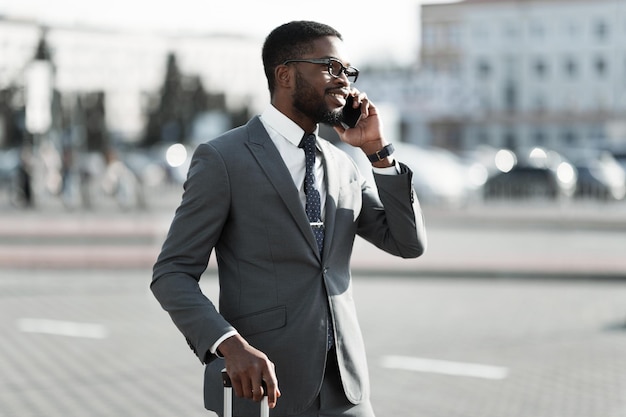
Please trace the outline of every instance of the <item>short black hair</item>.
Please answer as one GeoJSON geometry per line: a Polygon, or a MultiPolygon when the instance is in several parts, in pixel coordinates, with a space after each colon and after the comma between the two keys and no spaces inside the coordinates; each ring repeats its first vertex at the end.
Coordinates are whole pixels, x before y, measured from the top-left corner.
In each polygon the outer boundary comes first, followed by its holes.
{"type": "Polygon", "coordinates": [[[311,21],[293,21],[275,28],[266,38],[262,50],[262,57],[264,70],[268,83],[270,94],[273,94],[275,83],[274,74],[275,68],[287,60],[300,58],[311,51],[313,41],[319,38],[327,36],[333,36],[343,40],[341,34],[333,28],[325,24],[311,21]]]}

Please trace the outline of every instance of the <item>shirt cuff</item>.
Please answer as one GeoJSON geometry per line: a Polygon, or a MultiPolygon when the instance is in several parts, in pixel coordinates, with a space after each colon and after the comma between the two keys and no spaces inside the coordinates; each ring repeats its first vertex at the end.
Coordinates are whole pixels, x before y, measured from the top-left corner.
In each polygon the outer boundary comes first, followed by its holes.
{"type": "Polygon", "coordinates": [[[210,352],[215,355],[221,358],[223,357],[218,353],[218,351],[217,350],[220,344],[226,339],[239,333],[235,330],[233,330],[226,333],[215,342],[210,348],[210,352]]]}
{"type": "Polygon", "coordinates": [[[395,175],[400,174],[400,169],[398,164],[397,164],[394,159],[394,165],[390,167],[380,168],[376,167],[372,167],[374,173],[384,175],[395,175]]]}

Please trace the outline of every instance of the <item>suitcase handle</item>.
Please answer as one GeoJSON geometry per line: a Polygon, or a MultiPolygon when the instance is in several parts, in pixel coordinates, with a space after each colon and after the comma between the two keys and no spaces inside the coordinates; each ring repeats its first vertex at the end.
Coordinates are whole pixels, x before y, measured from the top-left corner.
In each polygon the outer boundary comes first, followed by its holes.
{"type": "MultiPolygon", "coordinates": [[[[225,369],[221,370],[224,389],[224,417],[232,417],[232,382],[225,369]]],[[[262,381],[262,385],[264,393],[264,395],[260,405],[260,417],[269,417],[269,409],[267,391],[267,387],[265,381],[262,381]]]]}

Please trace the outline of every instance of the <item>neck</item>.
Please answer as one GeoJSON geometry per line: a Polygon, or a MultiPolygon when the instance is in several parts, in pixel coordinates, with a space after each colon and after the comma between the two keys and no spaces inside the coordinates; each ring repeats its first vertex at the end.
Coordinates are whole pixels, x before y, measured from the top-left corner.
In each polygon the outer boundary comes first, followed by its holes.
{"type": "Polygon", "coordinates": [[[314,133],[317,128],[317,123],[313,120],[295,109],[291,104],[292,103],[286,104],[279,100],[272,100],[271,103],[275,108],[286,116],[303,129],[305,133],[309,134],[314,133]]]}

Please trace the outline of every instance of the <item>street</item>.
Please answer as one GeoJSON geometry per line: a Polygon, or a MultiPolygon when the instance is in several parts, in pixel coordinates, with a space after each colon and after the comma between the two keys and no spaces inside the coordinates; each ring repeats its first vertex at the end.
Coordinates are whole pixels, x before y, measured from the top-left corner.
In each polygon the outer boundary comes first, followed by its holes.
{"type": "MultiPolygon", "coordinates": [[[[374,406],[379,416],[572,417],[623,417],[626,413],[626,287],[621,281],[430,278],[368,276],[355,278],[354,287],[370,363],[374,406]]],[[[0,329],[2,340],[1,350],[0,417],[123,416],[145,417],[208,416],[202,406],[202,366],[148,291],[149,271],[51,270],[4,270],[1,278],[0,329]]],[[[203,290],[211,297],[216,293],[216,277],[210,274],[203,279],[203,290]]]]}
{"type": "MultiPolygon", "coordinates": [[[[378,416],[437,417],[626,417],[626,261],[623,256],[625,225],[622,206],[610,209],[594,207],[576,211],[547,207],[474,207],[451,211],[426,209],[430,248],[423,259],[403,260],[387,257],[360,240],[356,242],[353,264],[355,296],[366,343],[372,382],[372,402],[378,416]]],[[[148,212],[122,212],[110,209],[92,213],[68,213],[50,206],[49,210],[25,212],[6,210],[0,216],[0,359],[0,417],[66,417],[71,416],[196,417],[212,415],[202,408],[202,366],[148,289],[152,266],[175,206],[173,199],[148,212]]],[[[203,291],[212,299],[218,294],[214,263],[210,265],[202,281],[203,291]]]]}

